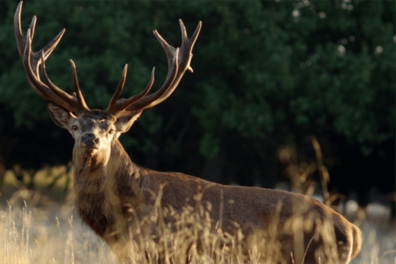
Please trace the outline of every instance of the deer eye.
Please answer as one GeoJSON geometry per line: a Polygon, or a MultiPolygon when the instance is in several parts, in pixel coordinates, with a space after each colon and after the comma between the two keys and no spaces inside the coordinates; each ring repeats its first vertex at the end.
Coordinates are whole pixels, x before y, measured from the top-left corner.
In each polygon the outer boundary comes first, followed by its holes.
{"type": "Polygon", "coordinates": [[[76,125],[74,125],[70,128],[74,131],[78,130],[78,126],[76,125]]]}
{"type": "Polygon", "coordinates": [[[108,133],[111,134],[112,134],[116,131],[114,129],[110,129],[108,133]]]}

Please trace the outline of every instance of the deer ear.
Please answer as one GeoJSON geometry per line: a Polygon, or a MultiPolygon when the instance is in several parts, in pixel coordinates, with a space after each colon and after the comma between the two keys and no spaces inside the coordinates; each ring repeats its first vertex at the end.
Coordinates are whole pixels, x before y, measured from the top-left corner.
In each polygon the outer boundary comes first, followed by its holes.
{"type": "Polygon", "coordinates": [[[55,124],[63,128],[68,129],[69,129],[69,125],[72,120],[77,118],[73,115],[73,114],[62,107],[50,101],[48,101],[47,106],[48,109],[51,117],[55,124]]]}
{"type": "Polygon", "coordinates": [[[131,114],[118,117],[115,125],[116,125],[117,132],[124,133],[128,131],[136,120],[139,118],[142,112],[143,111],[138,111],[140,112],[133,113],[131,114]]]}

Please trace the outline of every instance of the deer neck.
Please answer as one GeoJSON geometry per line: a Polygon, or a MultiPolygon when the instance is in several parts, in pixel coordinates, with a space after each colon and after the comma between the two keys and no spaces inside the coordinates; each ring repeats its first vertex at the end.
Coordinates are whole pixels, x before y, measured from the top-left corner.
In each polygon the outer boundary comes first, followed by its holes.
{"type": "Polygon", "coordinates": [[[139,178],[139,172],[138,168],[131,160],[119,141],[117,140],[112,143],[111,148],[106,149],[107,153],[104,152],[97,155],[87,156],[75,146],[73,152],[74,178],[74,183],[75,191],[80,192],[84,192],[84,189],[95,186],[96,192],[103,192],[106,185],[110,185],[116,189],[117,185],[121,185],[117,181],[121,179],[121,175],[125,178],[133,180],[132,178],[137,179],[139,178]]]}
{"type": "MultiPolygon", "coordinates": [[[[84,222],[90,226],[99,236],[106,237],[112,233],[119,233],[126,226],[127,204],[138,209],[140,202],[140,175],[138,167],[134,165],[119,141],[113,142],[109,152],[102,156],[94,156],[88,157],[82,153],[75,147],[73,151],[74,177],[74,186],[76,210],[84,222]]],[[[118,235],[109,237],[109,239],[117,240],[118,235]]],[[[111,242],[106,240],[109,244],[111,242]]]]}

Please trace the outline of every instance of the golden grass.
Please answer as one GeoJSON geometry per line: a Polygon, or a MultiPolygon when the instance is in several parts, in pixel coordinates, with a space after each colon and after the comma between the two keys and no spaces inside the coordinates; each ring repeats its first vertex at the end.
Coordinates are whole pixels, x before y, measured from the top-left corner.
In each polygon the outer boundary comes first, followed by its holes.
{"type": "Polygon", "coordinates": [[[105,244],[85,226],[78,220],[76,222],[70,205],[63,205],[56,209],[52,205],[48,208],[32,207],[28,207],[25,202],[23,205],[10,206],[0,211],[0,263],[4,264],[69,263],[116,263],[109,250],[105,244]]]}
{"type": "MultiPolygon", "coordinates": [[[[19,198],[25,198],[30,191],[22,190],[24,194],[18,193],[11,197],[9,204],[0,208],[0,264],[61,263],[118,263],[106,244],[76,217],[71,200],[72,193],[63,204],[52,203],[46,206],[30,205],[33,201],[23,201],[19,198]]],[[[205,210],[197,211],[192,208],[186,208],[185,213],[175,214],[170,211],[164,213],[157,211],[139,223],[140,229],[133,230],[134,240],[130,245],[131,255],[134,263],[157,263],[161,258],[167,263],[184,263],[187,259],[192,263],[260,263],[269,264],[276,263],[279,245],[274,236],[254,236],[250,241],[249,251],[246,252],[242,232],[237,232],[233,235],[227,234],[217,227],[214,232],[205,210]],[[172,215],[177,219],[176,230],[165,224],[164,218],[172,215]],[[156,225],[156,232],[144,230],[143,226],[152,226],[156,225]]],[[[364,242],[361,253],[350,263],[355,264],[385,264],[396,263],[396,231],[389,226],[375,227],[367,221],[363,221],[361,227],[363,232],[364,242]]]]}

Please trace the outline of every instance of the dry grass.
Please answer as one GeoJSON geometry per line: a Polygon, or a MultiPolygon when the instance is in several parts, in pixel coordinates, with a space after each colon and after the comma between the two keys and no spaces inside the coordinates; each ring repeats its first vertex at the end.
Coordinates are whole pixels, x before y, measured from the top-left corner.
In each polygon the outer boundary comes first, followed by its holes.
{"type": "Polygon", "coordinates": [[[0,263],[8,264],[65,263],[116,263],[106,245],[73,215],[70,206],[66,205],[59,208],[31,208],[24,205],[22,206],[4,208],[0,213],[0,263]]]}
{"type": "MultiPolygon", "coordinates": [[[[11,197],[8,206],[0,208],[0,263],[8,264],[53,263],[117,263],[106,244],[76,217],[69,197],[62,205],[50,204],[46,206],[38,206],[28,205],[32,201],[25,202],[19,199],[21,197],[26,198],[28,191],[25,190],[11,197]]],[[[134,263],[157,263],[161,255],[175,263],[180,263],[188,259],[193,263],[275,263],[277,241],[271,241],[271,235],[264,240],[257,237],[252,242],[249,253],[245,255],[242,234],[237,231],[234,236],[224,233],[218,228],[214,230],[207,218],[204,211],[197,211],[191,208],[183,214],[174,215],[177,219],[176,230],[172,229],[160,219],[173,214],[171,212],[163,213],[157,212],[143,220],[146,223],[158,225],[156,234],[142,230],[133,230],[135,244],[131,243],[131,250],[134,263]]],[[[363,230],[364,242],[361,253],[350,263],[357,264],[385,264],[396,263],[396,231],[389,226],[376,226],[364,220],[360,226],[363,230]]]]}

